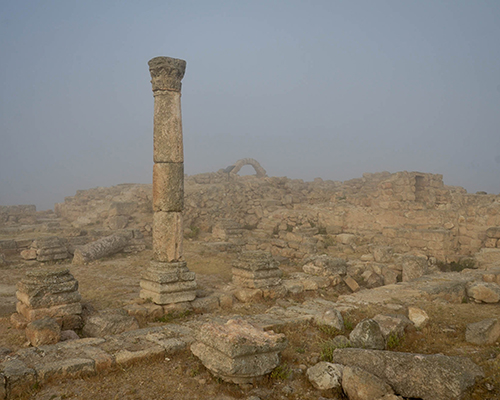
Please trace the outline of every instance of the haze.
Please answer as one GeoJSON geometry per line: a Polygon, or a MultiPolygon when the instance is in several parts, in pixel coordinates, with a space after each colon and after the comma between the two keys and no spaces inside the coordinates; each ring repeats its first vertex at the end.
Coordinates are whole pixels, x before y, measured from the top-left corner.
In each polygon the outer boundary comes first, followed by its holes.
{"type": "Polygon", "coordinates": [[[369,172],[409,170],[444,174],[445,184],[463,186],[470,192],[500,193],[500,1],[487,1],[223,1],[42,1],[5,1],[0,3],[0,205],[35,204],[39,210],[47,209],[79,190],[128,182],[147,183],[152,179],[153,99],[147,62],[155,56],[168,56],[187,60],[182,92],[185,167],[188,174],[216,171],[246,157],[256,158],[270,175],[306,179],[348,180],[369,172]]]}

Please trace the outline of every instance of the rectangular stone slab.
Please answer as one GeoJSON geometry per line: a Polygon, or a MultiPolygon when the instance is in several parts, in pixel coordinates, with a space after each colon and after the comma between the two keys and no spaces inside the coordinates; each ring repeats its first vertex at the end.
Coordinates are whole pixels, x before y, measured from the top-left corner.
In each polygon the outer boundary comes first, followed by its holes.
{"type": "Polygon", "coordinates": [[[150,291],[145,289],[141,289],[140,293],[140,297],[144,299],[150,299],[156,304],[167,304],[191,301],[196,298],[196,290],[168,293],[158,293],[150,291]]]}
{"type": "Polygon", "coordinates": [[[55,318],[59,317],[63,317],[67,315],[81,314],[82,310],[81,302],[75,303],[62,305],[46,308],[34,309],[20,302],[16,303],[16,311],[30,321],[31,321],[45,317],[51,317],[55,318]]]}
{"type": "Polygon", "coordinates": [[[169,293],[187,291],[196,289],[197,285],[196,281],[192,280],[193,281],[181,281],[163,284],[156,282],[146,280],[142,279],[140,283],[141,288],[150,291],[157,293],[169,293]]]}

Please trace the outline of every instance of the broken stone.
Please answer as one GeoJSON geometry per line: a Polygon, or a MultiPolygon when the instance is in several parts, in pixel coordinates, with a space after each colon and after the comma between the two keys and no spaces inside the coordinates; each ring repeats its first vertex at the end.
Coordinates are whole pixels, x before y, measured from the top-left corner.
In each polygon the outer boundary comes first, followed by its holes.
{"type": "Polygon", "coordinates": [[[126,311],[122,309],[110,309],[108,310],[104,310],[84,317],[84,321],[83,334],[88,337],[103,337],[109,335],[114,335],[133,330],[139,329],[139,325],[137,321],[134,317],[128,315],[126,311]]]}
{"type": "Polygon", "coordinates": [[[465,357],[450,357],[439,354],[428,355],[387,351],[356,349],[336,349],[333,353],[333,362],[345,365],[358,367],[380,378],[393,388],[394,392],[405,397],[418,398],[425,400],[439,400],[462,399],[466,390],[475,384],[476,379],[484,376],[481,368],[465,357]]]}
{"type": "Polygon", "coordinates": [[[226,381],[237,383],[248,383],[270,372],[280,364],[280,352],[286,348],[287,342],[284,334],[275,334],[271,331],[266,332],[242,320],[230,320],[225,324],[207,323],[202,326],[197,334],[197,341],[191,345],[191,352],[201,360],[205,367],[215,375],[226,381]]]}
{"type": "Polygon", "coordinates": [[[346,260],[339,258],[333,258],[327,255],[320,255],[308,258],[302,268],[305,273],[312,275],[320,276],[345,275],[347,266],[346,260]]]}
{"type": "Polygon", "coordinates": [[[500,287],[497,283],[476,282],[471,284],[467,285],[467,295],[472,298],[477,302],[492,303],[498,303],[500,300],[500,287]]]}
{"type": "Polygon", "coordinates": [[[337,390],[342,387],[342,372],[344,367],[339,364],[335,364],[327,362],[321,362],[307,369],[307,377],[311,383],[316,389],[323,390],[327,390],[332,389],[337,390]]]}
{"type": "Polygon", "coordinates": [[[335,309],[331,308],[326,310],[319,316],[315,316],[315,320],[316,324],[321,325],[326,325],[334,328],[340,332],[344,332],[344,322],[341,312],[335,309]]]}
{"type": "Polygon", "coordinates": [[[379,325],[375,320],[371,319],[365,319],[356,325],[356,326],[349,336],[349,339],[352,347],[356,347],[370,349],[376,349],[381,350],[385,349],[385,340],[379,325]]]}
{"type": "Polygon", "coordinates": [[[465,337],[467,342],[479,345],[489,345],[493,344],[497,341],[500,336],[500,322],[496,319],[487,319],[482,321],[470,324],[467,325],[465,337]]]}
{"type": "Polygon", "coordinates": [[[34,321],[28,324],[25,331],[26,337],[29,342],[33,346],[37,347],[41,345],[54,344],[60,341],[61,333],[61,329],[58,323],[54,319],[46,317],[42,319],[34,321]]]}
{"type": "Polygon", "coordinates": [[[428,273],[428,268],[427,257],[423,256],[404,255],[402,258],[402,281],[405,282],[411,281],[420,277],[428,273]]]}
{"type": "Polygon", "coordinates": [[[399,337],[403,337],[405,333],[405,329],[412,324],[410,319],[403,315],[387,315],[379,314],[372,318],[379,324],[381,331],[383,335],[386,340],[392,335],[399,337]]]}
{"type": "Polygon", "coordinates": [[[417,329],[420,329],[426,326],[429,320],[427,313],[423,310],[419,308],[415,307],[409,307],[408,310],[408,317],[409,319],[414,325],[417,329]]]}
{"type": "Polygon", "coordinates": [[[358,291],[360,288],[360,286],[358,284],[351,276],[348,275],[343,279],[345,284],[354,292],[358,291]]]}
{"type": "Polygon", "coordinates": [[[383,380],[376,376],[362,369],[355,366],[346,366],[343,368],[342,381],[342,388],[350,400],[372,400],[386,395],[394,393],[393,389],[383,380]]]}
{"type": "Polygon", "coordinates": [[[72,263],[76,265],[82,265],[101,258],[107,256],[114,254],[124,249],[127,244],[129,239],[123,235],[118,234],[114,234],[79,247],[75,249],[74,256],[72,263]]]}

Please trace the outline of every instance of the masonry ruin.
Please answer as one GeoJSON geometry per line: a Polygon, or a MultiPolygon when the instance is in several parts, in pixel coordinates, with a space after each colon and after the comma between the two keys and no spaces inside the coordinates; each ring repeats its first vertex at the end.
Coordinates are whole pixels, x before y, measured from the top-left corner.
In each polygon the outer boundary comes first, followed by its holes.
{"type": "MultiPolygon", "coordinates": [[[[500,339],[500,311],[492,306],[500,304],[500,195],[467,192],[464,188],[444,185],[442,175],[418,172],[368,173],[359,178],[340,182],[317,178],[313,181],[268,176],[262,165],[254,158],[244,158],[221,170],[185,177],[181,109],[181,84],[187,64],[183,60],[158,56],[149,61],[154,102],[154,163],[152,184],[124,184],[78,191],[50,210],[37,212],[35,206],[0,206],[0,268],[7,270],[0,279],[0,328],[7,323],[32,344],[29,348],[0,349],[0,399],[14,398],[49,382],[55,377],[80,377],[141,363],[163,363],[178,354],[193,354],[207,370],[197,390],[204,393],[223,381],[239,383],[244,396],[274,399],[313,392],[345,398],[398,399],[406,397],[432,400],[462,398],[474,387],[476,399],[500,395],[500,383],[489,371],[500,366],[500,355],[495,347],[500,339]],[[447,355],[395,351],[408,335],[419,347],[440,335],[462,347],[446,350],[447,355]],[[109,302],[114,306],[96,310],[92,304],[100,300],[104,276],[120,289],[109,302]],[[215,269],[224,263],[227,275],[214,277],[203,270],[203,264],[215,260],[215,269]],[[262,391],[257,382],[264,376],[274,380],[273,387],[280,387],[280,393],[262,391]],[[442,323],[447,315],[441,308],[464,314],[463,320],[442,323]],[[184,252],[186,246],[197,259],[188,268],[184,252]],[[99,286],[85,292],[78,276],[99,286]],[[256,175],[239,176],[240,169],[249,164],[256,175]],[[459,352],[473,345],[474,361],[459,352]],[[87,268],[98,276],[92,281],[86,274],[87,268]],[[360,386],[373,397],[360,397],[360,386]],[[323,353],[323,344],[331,345],[329,353],[323,353]],[[352,319],[358,312],[363,318],[352,319]]],[[[180,380],[200,372],[196,370],[174,376],[180,380]]],[[[168,365],[167,375],[178,373],[168,365]]]]}

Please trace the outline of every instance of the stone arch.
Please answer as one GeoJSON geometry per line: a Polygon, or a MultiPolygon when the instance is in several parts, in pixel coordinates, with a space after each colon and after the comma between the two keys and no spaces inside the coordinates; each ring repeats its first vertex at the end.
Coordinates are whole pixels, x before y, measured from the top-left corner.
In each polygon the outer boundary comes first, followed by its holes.
{"type": "Polygon", "coordinates": [[[254,168],[256,172],[256,176],[260,178],[263,177],[267,176],[267,174],[265,170],[259,163],[259,162],[254,159],[250,158],[239,159],[234,165],[234,168],[229,172],[232,174],[237,174],[242,167],[246,165],[250,165],[254,168]]]}

